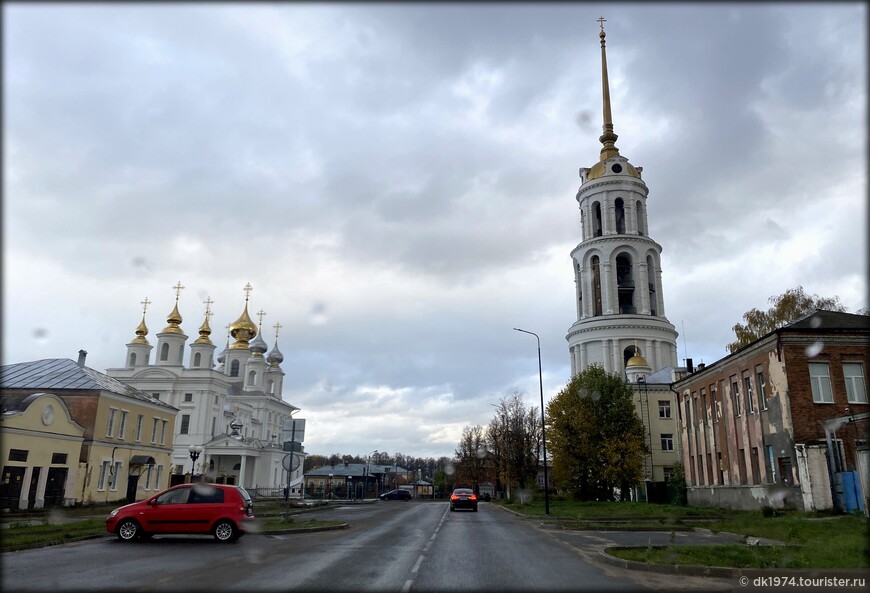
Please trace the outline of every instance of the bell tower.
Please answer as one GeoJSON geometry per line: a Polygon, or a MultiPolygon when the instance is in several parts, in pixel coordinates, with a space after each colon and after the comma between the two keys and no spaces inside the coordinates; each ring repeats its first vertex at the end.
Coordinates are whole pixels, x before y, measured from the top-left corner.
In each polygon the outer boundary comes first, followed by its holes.
{"type": "Polygon", "coordinates": [[[666,317],[661,278],[661,246],[649,236],[647,217],[648,189],[641,176],[642,168],[633,166],[617,149],[612,118],[606,58],[604,21],[599,17],[602,73],[603,132],[599,139],[602,144],[599,161],[591,167],[579,169],[581,184],[576,196],[580,211],[581,241],[571,253],[575,279],[577,320],[570,328],[567,334],[573,376],[593,364],[600,364],[607,371],[625,375],[627,363],[633,356],[642,356],[653,372],[677,364],[676,340],[678,333],[666,317]]]}

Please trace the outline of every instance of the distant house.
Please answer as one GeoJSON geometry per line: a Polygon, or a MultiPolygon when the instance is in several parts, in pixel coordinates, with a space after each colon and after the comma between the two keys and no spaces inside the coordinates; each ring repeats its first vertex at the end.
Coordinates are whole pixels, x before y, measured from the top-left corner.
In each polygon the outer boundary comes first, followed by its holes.
{"type": "Polygon", "coordinates": [[[86,352],[82,351],[77,362],[69,359],[48,359],[0,366],[0,395],[2,399],[2,434],[3,438],[2,481],[4,488],[0,493],[14,508],[38,508],[48,504],[103,503],[139,499],[168,486],[175,420],[177,409],[104,374],[84,366],[86,352]]]}
{"type": "Polygon", "coordinates": [[[745,509],[792,507],[807,511],[834,507],[848,511],[867,508],[870,467],[870,410],[866,387],[866,372],[870,342],[870,317],[829,311],[817,311],[768,334],[740,350],[673,383],[677,395],[689,503],[693,505],[745,509]]]}
{"type": "Polygon", "coordinates": [[[325,465],[305,472],[303,479],[305,495],[328,498],[351,499],[375,498],[383,493],[409,483],[414,473],[400,466],[392,465],[360,463],[340,463],[333,465],[325,465]]]}

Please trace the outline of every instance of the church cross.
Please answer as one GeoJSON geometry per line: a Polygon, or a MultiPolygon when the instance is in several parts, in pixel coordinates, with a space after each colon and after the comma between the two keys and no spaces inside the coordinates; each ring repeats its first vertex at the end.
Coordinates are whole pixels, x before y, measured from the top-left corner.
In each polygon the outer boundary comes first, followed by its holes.
{"type": "Polygon", "coordinates": [[[601,32],[604,32],[604,24],[602,23],[606,22],[606,18],[605,20],[603,16],[601,18],[600,16],[597,20],[599,23],[601,28],[601,32]]]}
{"type": "Polygon", "coordinates": [[[205,310],[206,319],[207,319],[214,314],[213,313],[210,309],[210,305],[214,302],[209,295],[206,300],[205,299],[204,304],[206,304],[206,312],[205,310]]]}
{"type": "Polygon", "coordinates": [[[246,302],[247,300],[248,302],[250,293],[253,289],[250,284],[251,283],[246,283],[245,287],[243,289],[246,294],[246,302]]]}
{"type": "Polygon", "coordinates": [[[147,310],[147,306],[152,303],[151,302],[146,296],[144,300],[140,302],[143,306],[143,316],[144,316],[147,310]]]}
{"type": "Polygon", "coordinates": [[[181,290],[185,288],[181,283],[180,281],[172,288],[175,290],[176,294],[176,302],[179,299],[181,290]]]}
{"type": "Polygon", "coordinates": [[[259,318],[259,325],[261,328],[263,318],[266,314],[262,309],[256,313],[259,318]]]}
{"type": "Polygon", "coordinates": [[[275,322],[277,323],[272,327],[276,329],[275,334],[276,339],[277,339],[279,332],[280,328],[283,327],[279,322],[275,322]]]}

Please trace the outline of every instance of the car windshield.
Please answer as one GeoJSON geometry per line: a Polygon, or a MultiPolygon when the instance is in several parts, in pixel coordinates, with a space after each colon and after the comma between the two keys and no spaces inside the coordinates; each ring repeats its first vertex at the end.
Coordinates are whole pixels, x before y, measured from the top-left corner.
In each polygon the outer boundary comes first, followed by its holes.
{"type": "Polygon", "coordinates": [[[456,489],[453,494],[471,494],[474,492],[470,489],[456,489]]]}

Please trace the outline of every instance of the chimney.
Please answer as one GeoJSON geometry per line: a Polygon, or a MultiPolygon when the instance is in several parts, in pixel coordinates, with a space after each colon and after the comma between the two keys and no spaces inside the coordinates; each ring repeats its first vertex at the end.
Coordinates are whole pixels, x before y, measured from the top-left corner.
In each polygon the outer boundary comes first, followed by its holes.
{"type": "Polygon", "coordinates": [[[79,367],[84,367],[85,365],[85,360],[87,355],[87,351],[83,350],[79,350],[79,354],[77,363],[79,367]]]}
{"type": "Polygon", "coordinates": [[[694,369],[693,362],[692,358],[686,358],[686,369],[688,374],[694,373],[694,369]]]}
{"type": "Polygon", "coordinates": [[[702,362],[698,364],[697,370],[700,371],[704,369],[706,365],[704,365],[706,364],[702,362]]]}

